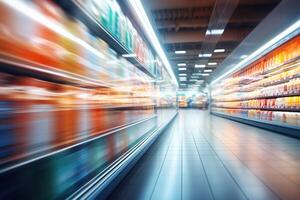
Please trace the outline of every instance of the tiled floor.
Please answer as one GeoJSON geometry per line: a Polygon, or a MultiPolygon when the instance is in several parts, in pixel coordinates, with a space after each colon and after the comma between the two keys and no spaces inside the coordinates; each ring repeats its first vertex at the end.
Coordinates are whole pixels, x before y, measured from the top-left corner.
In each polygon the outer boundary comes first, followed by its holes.
{"type": "Polygon", "coordinates": [[[172,124],[148,151],[114,191],[109,199],[157,199],[161,200],[192,199],[209,199],[224,200],[247,199],[259,200],[280,199],[300,200],[300,140],[288,137],[214,116],[205,111],[193,110],[180,110],[179,114],[172,124]]]}

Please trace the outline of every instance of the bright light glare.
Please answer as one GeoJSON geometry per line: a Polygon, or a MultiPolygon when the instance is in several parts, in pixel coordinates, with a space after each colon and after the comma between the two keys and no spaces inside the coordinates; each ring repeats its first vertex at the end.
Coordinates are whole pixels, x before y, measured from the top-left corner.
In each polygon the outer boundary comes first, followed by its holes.
{"type": "Polygon", "coordinates": [[[186,68],[180,68],[177,70],[182,71],[186,70],[186,68]]]}
{"type": "Polygon", "coordinates": [[[178,63],[177,66],[186,66],[186,63],[178,63]]]}
{"type": "Polygon", "coordinates": [[[155,49],[157,54],[158,54],[166,68],[172,79],[174,83],[178,86],[177,80],[175,76],[171,66],[163,50],[157,37],[149,20],[144,9],[142,4],[141,4],[140,0],[129,0],[129,3],[132,9],[138,17],[137,18],[142,26],[145,34],[147,34],[148,38],[155,49]]]}
{"type": "Polygon", "coordinates": [[[208,65],[213,66],[218,64],[215,62],[209,62],[208,65]]]}
{"type": "Polygon", "coordinates": [[[214,70],[210,69],[206,69],[208,70],[204,70],[204,72],[212,72],[214,70]]]}
{"type": "Polygon", "coordinates": [[[137,57],[137,55],[135,54],[123,54],[122,57],[129,58],[133,57],[137,57]]]}
{"type": "Polygon", "coordinates": [[[211,54],[205,53],[207,54],[199,54],[198,57],[211,57],[213,55],[211,54]]]}
{"type": "Polygon", "coordinates": [[[212,30],[207,30],[206,33],[206,35],[219,35],[223,34],[224,30],[225,29],[210,29],[212,30]]]}
{"type": "Polygon", "coordinates": [[[186,74],[185,73],[181,73],[181,74],[178,75],[180,76],[186,76],[186,74]]]}
{"type": "Polygon", "coordinates": [[[244,59],[229,70],[223,74],[213,81],[212,80],[211,84],[215,84],[215,83],[229,75],[244,65],[251,60],[262,54],[265,51],[286,37],[293,32],[300,28],[300,19],[283,31],[263,45],[253,52],[248,56],[244,59]]]}
{"type": "Polygon", "coordinates": [[[217,53],[225,52],[225,49],[215,49],[214,52],[217,53]]]}
{"type": "Polygon", "coordinates": [[[182,50],[178,51],[175,51],[175,54],[186,54],[186,51],[182,50]]]}
{"type": "Polygon", "coordinates": [[[207,65],[199,64],[195,64],[195,68],[205,68],[206,66],[207,65]]]}

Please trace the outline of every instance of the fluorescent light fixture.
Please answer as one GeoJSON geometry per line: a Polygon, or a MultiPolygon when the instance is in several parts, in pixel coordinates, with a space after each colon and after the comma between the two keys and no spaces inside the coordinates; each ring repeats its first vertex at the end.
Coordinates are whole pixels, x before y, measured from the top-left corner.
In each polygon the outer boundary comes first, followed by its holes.
{"type": "Polygon", "coordinates": [[[162,47],[155,33],[146,13],[142,4],[140,0],[128,0],[129,3],[132,11],[134,11],[136,18],[143,29],[149,40],[149,43],[151,43],[159,57],[160,57],[165,67],[172,79],[173,83],[177,85],[178,86],[177,80],[170,64],[162,47]]]}
{"type": "Polygon", "coordinates": [[[195,68],[205,68],[206,66],[207,65],[201,64],[195,64],[195,68]]]}
{"type": "Polygon", "coordinates": [[[248,55],[243,55],[239,57],[242,59],[244,59],[248,57],[248,55]]]}
{"type": "Polygon", "coordinates": [[[211,57],[213,55],[211,54],[208,53],[204,54],[199,54],[198,57],[211,57]]]}
{"type": "Polygon", "coordinates": [[[180,74],[178,75],[180,76],[186,76],[188,74],[182,73],[180,74]]]}
{"type": "Polygon", "coordinates": [[[188,79],[185,77],[179,77],[179,80],[182,81],[186,81],[188,79]]]}
{"type": "Polygon", "coordinates": [[[207,30],[206,33],[206,35],[219,35],[223,34],[224,30],[225,29],[210,29],[212,30],[207,30]]]}
{"type": "Polygon", "coordinates": [[[215,62],[209,62],[208,65],[211,66],[217,65],[217,63],[215,62]]]}
{"type": "Polygon", "coordinates": [[[137,55],[135,54],[123,54],[122,57],[127,58],[137,57],[137,55]]]}
{"type": "Polygon", "coordinates": [[[244,59],[229,70],[224,73],[216,79],[215,80],[211,82],[211,84],[215,84],[215,83],[229,75],[247,63],[253,59],[260,55],[268,49],[270,48],[277,43],[282,40],[290,34],[300,28],[300,19],[298,20],[290,26],[280,33],[263,45],[261,46],[244,59]]]}
{"type": "Polygon", "coordinates": [[[187,69],[185,68],[178,68],[179,71],[183,71],[187,69]]]}
{"type": "Polygon", "coordinates": [[[200,75],[204,76],[209,76],[211,74],[206,73],[204,73],[200,75]]]}
{"type": "Polygon", "coordinates": [[[220,53],[225,52],[225,49],[215,49],[214,52],[216,53],[220,53]]]}
{"type": "Polygon", "coordinates": [[[188,81],[192,82],[196,82],[198,80],[195,79],[191,79],[188,81]]]}
{"type": "Polygon", "coordinates": [[[206,69],[206,70],[203,71],[205,72],[212,72],[214,70],[210,69],[206,69]]]}
{"type": "Polygon", "coordinates": [[[179,63],[176,65],[181,67],[182,66],[186,66],[186,63],[179,63]]]}
{"type": "Polygon", "coordinates": [[[178,50],[180,51],[175,51],[175,54],[186,54],[186,51],[184,50],[178,50]]]}
{"type": "Polygon", "coordinates": [[[193,73],[193,75],[201,75],[201,73],[193,73]]]}

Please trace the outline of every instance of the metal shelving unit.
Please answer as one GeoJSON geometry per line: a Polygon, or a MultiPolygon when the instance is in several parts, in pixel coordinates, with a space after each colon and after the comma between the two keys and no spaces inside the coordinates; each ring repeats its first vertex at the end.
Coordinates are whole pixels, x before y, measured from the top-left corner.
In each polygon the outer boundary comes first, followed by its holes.
{"type": "MultiPolygon", "coordinates": [[[[74,0],[55,0],[55,2],[69,14],[74,17],[78,19],[86,25],[92,33],[107,42],[110,47],[119,54],[121,55],[126,54],[131,54],[134,52],[131,52],[113,35],[96,20],[78,1],[74,0]]],[[[133,64],[139,69],[149,76],[153,78],[155,78],[155,76],[143,65],[139,59],[134,57],[126,58],[127,60],[133,64]]]]}
{"type": "Polygon", "coordinates": [[[223,113],[211,112],[211,114],[221,117],[239,122],[250,125],[258,127],[269,130],[287,135],[295,137],[300,138],[300,127],[286,124],[284,123],[266,120],[261,120],[246,118],[247,117],[228,115],[223,113]]]}

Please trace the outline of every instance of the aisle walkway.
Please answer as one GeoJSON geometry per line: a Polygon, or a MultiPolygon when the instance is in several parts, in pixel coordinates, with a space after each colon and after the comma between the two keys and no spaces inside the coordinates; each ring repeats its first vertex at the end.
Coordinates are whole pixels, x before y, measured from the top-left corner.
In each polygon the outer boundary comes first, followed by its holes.
{"type": "Polygon", "coordinates": [[[181,110],[178,116],[168,129],[149,150],[115,190],[109,199],[155,199],[169,200],[184,199],[208,199],[224,200],[247,199],[259,200],[278,199],[300,199],[300,141],[253,127],[210,115],[207,111],[191,110],[181,110]]]}

